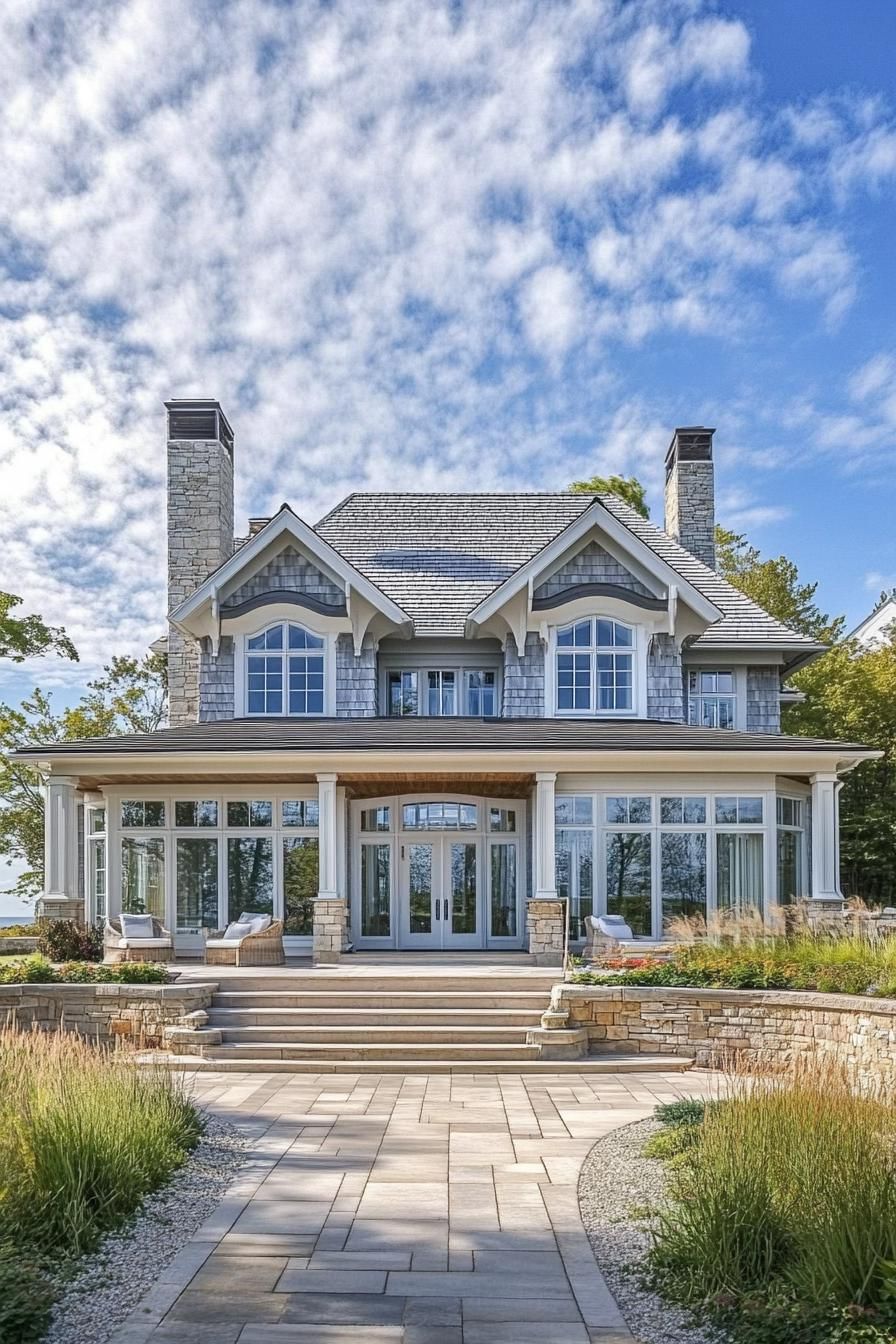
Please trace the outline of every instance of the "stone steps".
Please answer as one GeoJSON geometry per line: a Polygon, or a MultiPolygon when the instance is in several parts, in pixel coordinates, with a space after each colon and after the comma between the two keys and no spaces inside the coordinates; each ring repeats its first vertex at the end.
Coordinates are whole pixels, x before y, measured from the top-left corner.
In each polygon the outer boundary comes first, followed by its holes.
{"type": "Polygon", "coordinates": [[[591,1055],[572,1060],[552,1060],[521,1058],[438,1060],[413,1058],[340,1060],[315,1058],[283,1059],[254,1057],[221,1049],[215,1058],[171,1055],[160,1060],[159,1055],[146,1055],[140,1062],[190,1071],[237,1073],[274,1073],[355,1075],[432,1074],[535,1074],[547,1079],[648,1072],[676,1074],[692,1068],[695,1061],[689,1058],[668,1055],[624,1054],[591,1055]]]}
{"type": "Polygon", "coordinates": [[[487,1045],[494,1044],[512,1046],[527,1045],[527,1031],[540,1026],[537,1020],[528,1026],[484,1025],[419,1025],[415,1023],[399,1025],[366,1024],[361,1027],[355,1026],[319,1025],[313,1026],[275,1025],[223,1027],[217,1022],[210,1023],[211,1027],[220,1028],[222,1043],[240,1045],[258,1042],[274,1045],[308,1045],[357,1047],[363,1040],[363,1049],[405,1044],[426,1047],[444,1045],[487,1045]]]}
{"type": "Polygon", "coordinates": [[[547,1003],[552,985],[527,992],[509,991],[456,991],[452,989],[403,991],[282,991],[221,991],[214,995],[214,1009],[237,1009],[245,1011],[271,1010],[276,1011],[305,1008],[326,1011],[343,1008],[361,1010],[375,1009],[444,1010],[449,1004],[452,1008],[473,1010],[516,1009],[542,1013],[547,1003]]]}
{"type": "MultiPolygon", "coordinates": [[[[209,1014],[209,1025],[224,1030],[249,1027],[268,1028],[369,1027],[373,1024],[370,1005],[363,1007],[293,1007],[213,1008],[209,1014]]],[[[539,1027],[544,1000],[539,999],[539,1003],[531,1008],[453,1007],[448,1008],[375,1005],[373,1019],[378,1027],[400,1027],[416,1025],[423,1027],[447,1026],[539,1027]]]]}

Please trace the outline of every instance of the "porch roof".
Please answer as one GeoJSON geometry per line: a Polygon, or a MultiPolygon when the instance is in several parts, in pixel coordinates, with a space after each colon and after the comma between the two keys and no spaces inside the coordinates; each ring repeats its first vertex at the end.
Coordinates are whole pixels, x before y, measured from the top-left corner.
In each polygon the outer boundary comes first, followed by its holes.
{"type": "Polygon", "coordinates": [[[865,745],[793,736],[705,728],[662,721],[618,719],[588,720],[520,718],[417,717],[354,718],[245,718],[197,723],[148,733],[37,744],[10,753],[18,760],[65,762],[67,758],[83,759],[195,754],[208,757],[217,754],[367,752],[469,752],[654,753],[791,754],[803,756],[815,752],[860,760],[881,755],[865,745]]]}

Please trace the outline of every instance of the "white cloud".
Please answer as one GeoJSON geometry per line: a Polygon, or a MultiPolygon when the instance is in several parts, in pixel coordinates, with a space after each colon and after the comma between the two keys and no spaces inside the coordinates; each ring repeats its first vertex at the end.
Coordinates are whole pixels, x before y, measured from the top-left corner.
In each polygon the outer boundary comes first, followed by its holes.
{"type": "MultiPolygon", "coordinates": [[[[1,11],[0,197],[8,271],[0,280],[0,434],[2,585],[72,632],[90,668],[112,652],[142,649],[164,617],[164,396],[219,395],[236,427],[240,513],[274,509],[285,496],[312,519],[350,488],[543,486],[599,470],[637,471],[658,491],[662,454],[676,410],[633,395],[625,367],[633,344],[696,333],[738,339],[765,316],[770,294],[842,317],[860,282],[841,207],[857,192],[889,180],[892,130],[885,109],[868,100],[771,109],[756,95],[746,27],[699,0],[444,6],[409,0],[330,0],[287,6],[226,0],[11,0],[1,11]]],[[[846,425],[813,405],[806,413],[822,451],[831,434],[848,433],[874,457],[895,425],[884,380],[868,370],[855,376],[846,425]]],[[[71,675],[52,661],[34,669],[44,679],[71,675]]]]}

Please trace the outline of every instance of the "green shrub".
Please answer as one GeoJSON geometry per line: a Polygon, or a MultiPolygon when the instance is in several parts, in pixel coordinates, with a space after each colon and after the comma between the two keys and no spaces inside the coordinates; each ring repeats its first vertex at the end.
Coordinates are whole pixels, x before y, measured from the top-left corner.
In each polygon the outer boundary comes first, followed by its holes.
{"type": "Polygon", "coordinates": [[[658,1131],[647,1140],[642,1151],[644,1157],[668,1161],[686,1154],[690,1154],[699,1142],[701,1124],[680,1123],[658,1131]]]}
{"type": "Polygon", "coordinates": [[[17,1248],[44,1257],[77,1255],[91,1248],[102,1234],[118,1226],[138,1208],[145,1195],[165,1182],[182,1162],[200,1134],[200,1122],[177,1077],[162,1071],[141,1070],[122,1054],[96,1047],[72,1035],[6,1030],[0,1036],[0,1240],[14,1240],[17,1248]]]}
{"type": "Polygon", "coordinates": [[[682,1098],[673,1102],[660,1104],[655,1107],[654,1112],[655,1118],[663,1124],[671,1126],[684,1125],[699,1125],[703,1121],[707,1105],[704,1100],[697,1098],[682,1098]]]}
{"type": "Polygon", "coordinates": [[[33,1265],[21,1246],[6,1241],[0,1248],[0,1344],[37,1344],[48,1327],[53,1296],[49,1283],[41,1271],[33,1265]]]}
{"type": "Polygon", "coordinates": [[[55,967],[38,954],[0,966],[0,984],[31,983],[35,984],[80,983],[164,984],[170,979],[167,967],[158,963],[123,963],[108,965],[74,961],[55,967]]]}
{"type": "Polygon", "coordinates": [[[801,1067],[784,1081],[734,1080],[728,1100],[708,1108],[689,1162],[674,1174],[669,1204],[661,1211],[649,1263],[658,1283],[675,1299],[729,1313],[736,1325],[736,1336],[753,1344],[850,1344],[858,1340],[893,1339],[891,1334],[873,1332],[891,1327],[896,1283],[887,1263],[896,1261],[896,1109],[884,1101],[854,1096],[841,1073],[801,1067]]]}
{"type": "Polygon", "coordinates": [[[39,952],[53,962],[65,962],[74,961],[99,962],[103,954],[103,934],[101,928],[81,925],[73,920],[44,920],[40,932],[39,952]]]}

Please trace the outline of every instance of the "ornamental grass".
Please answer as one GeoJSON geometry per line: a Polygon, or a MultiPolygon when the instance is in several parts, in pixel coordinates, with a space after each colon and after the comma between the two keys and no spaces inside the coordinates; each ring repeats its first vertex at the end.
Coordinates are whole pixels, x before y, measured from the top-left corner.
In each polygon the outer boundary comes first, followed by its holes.
{"type": "Polygon", "coordinates": [[[124,1052],[99,1048],[70,1033],[0,1031],[0,1241],[9,1236],[47,1254],[80,1254],[91,1248],[105,1231],[117,1226],[139,1206],[144,1196],[167,1180],[199,1138],[200,1120],[176,1077],[163,1072],[138,1068],[124,1052]]]}
{"type": "Polygon", "coordinates": [[[670,1175],[671,1201],[660,1210],[649,1265],[666,1295],[693,1306],[721,1313],[736,1337],[760,1344],[816,1344],[896,1338],[896,1108],[890,1095],[858,1096],[841,1070],[802,1064],[784,1078],[732,1077],[724,1100],[707,1108],[684,1160],[670,1175]]]}

